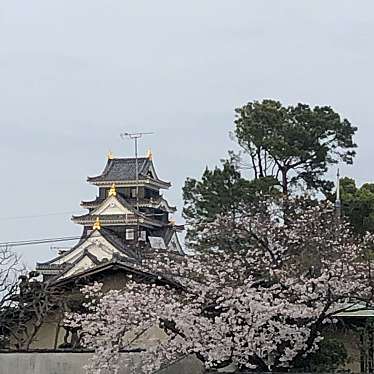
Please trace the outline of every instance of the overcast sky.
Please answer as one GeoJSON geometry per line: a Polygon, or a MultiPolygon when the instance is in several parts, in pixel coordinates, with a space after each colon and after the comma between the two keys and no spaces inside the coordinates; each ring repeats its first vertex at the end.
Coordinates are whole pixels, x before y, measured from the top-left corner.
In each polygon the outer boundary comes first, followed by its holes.
{"type": "MultiPolygon", "coordinates": [[[[173,187],[167,194],[171,202],[182,208],[181,188],[187,176],[199,177],[206,165],[213,166],[234,146],[227,134],[233,127],[234,108],[252,100],[275,97],[285,104],[304,102],[313,105],[330,105],[360,129],[355,139],[359,146],[355,166],[344,170],[345,174],[355,177],[360,183],[373,180],[373,129],[374,5],[373,0],[293,0],[241,0],[157,0],[66,0],[62,1],[46,0],[2,0],[0,4],[0,197],[0,241],[44,238],[79,234],[82,229],[70,221],[71,212],[80,212],[79,202],[95,197],[96,189],[86,183],[86,177],[100,173],[106,162],[106,154],[110,148],[116,156],[132,156],[132,143],[122,141],[119,136],[121,131],[155,131],[154,135],[144,138],[140,146],[141,153],[152,147],[157,171],[161,177],[172,182],[173,187]],[[15,219],[20,216],[40,216],[31,218],[15,219]]],[[[24,259],[31,266],[54,256],[56,252],[47,245],[22,248],[24,259]]]]}

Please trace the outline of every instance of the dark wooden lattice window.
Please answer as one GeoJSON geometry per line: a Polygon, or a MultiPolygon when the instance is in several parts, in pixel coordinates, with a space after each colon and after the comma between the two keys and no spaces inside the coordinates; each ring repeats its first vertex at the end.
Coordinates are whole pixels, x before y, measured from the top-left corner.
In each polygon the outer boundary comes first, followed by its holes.
{"type": "Polygon", "coordinates": [[[360,357],[361,363],[361,373],[374,373],[374,327],[370,326],[365,328],[361,335],[361,353],[360,357]]]}

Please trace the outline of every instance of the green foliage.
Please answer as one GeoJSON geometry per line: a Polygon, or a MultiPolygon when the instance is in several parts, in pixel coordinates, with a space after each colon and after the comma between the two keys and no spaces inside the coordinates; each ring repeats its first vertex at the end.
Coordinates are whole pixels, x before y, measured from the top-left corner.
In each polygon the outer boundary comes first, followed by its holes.
{"type": "Polygon", "coordinates": [[[342,161],[348,164],[352,164],[355,153],[353,149],[356,147],[352,139],[357,128],[352,126],[347,119],[341,119],[338,113],[328,106],[311,108],[307,105],[301,104],[285,107],[278,101],[270,100],[263,100],[262,102],[254,101],[236,109],[235,132],[238,141],[250,158],[255,178],[272,176],[279,180],[284,193],[288,194],[290,187],[303,185],[309,189],[328,191],[333,187],[332,183],[322,179],[327,170],[329,165],[342,161]]]}
{"type": "Polygon", "coordinates": [[[342,209],[343,215],[347,217],[356,233],[361,235],[367,232],[374,232],[374,184],[370,183],[367,183],[358,188],[354,180],[346,177],[341,179],[340,186],[342,205],[342,209]]]}
{"type": "Polygon", "coordinates": [[[327,373],[336,371],[340,367],[347,363],[348,355],[343,343],[333,338],[325,338],[319,345],[319,349],[315,352],[309,355],[298,362],[295,367],[296,371],[313,372],[323,372],[327,373]]]}
{"type": "Polygon", "coordinates": [[[244,201],[247,204],[258,200],[259,196],[273,196],[279,186],[286,196],[301,186],[310,190],[321,191],[328,195],[334,186],[332,182],[322,179],[330,166],[340,161],[351,164],[355,155],[353,137],[356,130],[346,119],[342,119],[334,110],[327,106],[311,108],[304,104],[285,107],[280,102],[272,100],[253,101],[236,110],[235,133],[238,143],[244,150],[244,157],[250,160],[249,166],[253,172],[253,181],[243,178],[237,165],[245,159],[232,157],[224,162],[221,168],[217,167],[213,170],[206,169],[201,180],[188,178],[183,189],[185,205],[183,213],[188,224],[187,242],[191,247],[192,241],[197,241],[204,224],[214,221],[218,214],[222,214],[235,216],[244,201]]]}
{"type": "Polygon", "coordinates": [[[197,236],[197,232],[202,224],[208,223],[214,221],[218,215],[223,214],[234,217],[240,210],[243,203],[247,204],[257,199],[259,195],[270,194],[274,194],[274,188],[276,181],[272,178],[264,178],[250,181],[242,178],[240,171],[236,167],[235,162],[232,159],[224,161],[221,168],[217,167],[213,170],[206,169],[200,181],[192,178],[187,179],[183,188],[183,195],[185,203],[183,214],[188,226],[187,241],[191,246],[197,236]]]}

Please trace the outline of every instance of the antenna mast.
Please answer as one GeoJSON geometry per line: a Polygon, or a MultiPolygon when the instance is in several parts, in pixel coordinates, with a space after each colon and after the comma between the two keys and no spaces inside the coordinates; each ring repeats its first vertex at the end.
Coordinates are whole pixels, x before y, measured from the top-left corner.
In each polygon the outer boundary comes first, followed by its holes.
{"type": "MultiPolygon", "coordinates": [[[[142,138],[145,135],[151,135],[155,133],[151,132],[136,132],[132,133],[124,132],[120,134],[120,135],[122,139],[128,138],[134,141],[135,164],[136,189],[136,209],[138,213],[140,212],[139,205],[139,176],[138,153],[138,139],[142,138]]],[[[136,222],[136,247],[139,248],[139,215],[137,215],[136,222]]]]}

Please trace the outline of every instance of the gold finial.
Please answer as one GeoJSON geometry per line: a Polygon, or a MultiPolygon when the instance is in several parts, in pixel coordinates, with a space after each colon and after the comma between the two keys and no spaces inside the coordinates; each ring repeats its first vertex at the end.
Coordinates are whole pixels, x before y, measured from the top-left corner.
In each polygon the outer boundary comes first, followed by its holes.
{"type": "Polygon", "coordinates": [[[169,221],[170,225],[175,226],[176,225],[176,221],[173,219],[172,219],[169,221]]]}
{"type": "Polygon", "coordinates": [[[109,191],[108,197],[109,195],[109,197],[112,196],[116,196],[116,188],[115,183],[113,183],[109,191]]]}
{"type": "Polygon", "coordinates": [[[99,217],[97,217],[95,222],[93,226],[93,230],[99,230],[101,229],[101,225],[99,217]]]}
{"type": "Polygon", "coordinates": [[[148,149],[147,153],[147,157],[149,160],[153,160],[153,154],[151,149],[148,149]]]}
{"type": "Polygon", "coordinates": [[[112,152],[110,150],[107,155],[107,156],[109,160],[113,160],[114,157],[112,152]]]}

